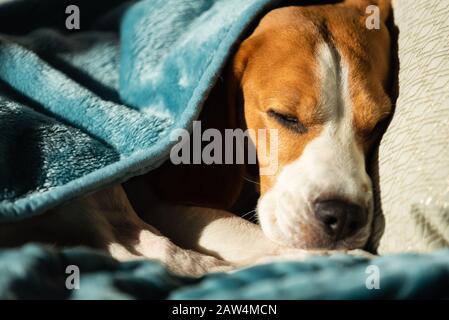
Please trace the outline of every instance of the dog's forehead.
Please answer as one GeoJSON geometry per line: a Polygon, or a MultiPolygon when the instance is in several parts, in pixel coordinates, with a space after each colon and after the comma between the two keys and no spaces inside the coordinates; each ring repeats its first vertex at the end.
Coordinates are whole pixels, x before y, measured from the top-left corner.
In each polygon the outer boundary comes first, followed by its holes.
{"type": "MultiPolygon", "coordinates": [[[[316,71],[319,66],[319,56],[323,43],[331,43],[345,59],[350,59],[355,68],[362,67],[370,63],[370,49],[368,37],[364,35],[365,31],[361,24],[355,22],[358,17],[355,11],[335,6],[313,6],[309,7],[289,7],[277,9],[270,12],[262,18],[259,24],[247,42],[251,57],[249,61],[249,67],[253,66],[258,71],[259,75],[256,80],[262,82],[271,77],[272,80],[282,80],[282,85],[288,89],[292,86],[297,86],[297,82],[308,83],[316,81],[316,71]],[[304,79],[298,79],[297,75],[307,76],[309,81],[301,81],[304,79]]],[[[277,83],[272,83],[273,89],[277,89],[277,83]]]]}
{"type": "MultiPolygon", "coordinates": [[[[273,10],[263,17],[251,37],[261,38],[260,44],[264,50],[279,50],[282,56],[282,52],[303,57],[313,56],[317,57],[323,43],[332,43],[338,50],[340,54],[351,62],[356,68],[367,69],[386,52],[389,42],[388,32],[383,24],[379,30],[371,30],[366,27],[365,22],[366,18],[357,9],[341,5],[322,5],[322,6],[288,7],[273,10]],[[271,41],[263,41],[264,38],[271,41]]],[[[306,57],[303,61],[310,64],[306,57]]],[[[273,59],[280,55],[272,55],[273,59]]]]}
{"type": "Polygon", "coordinates": [[[257,72],[257,77],[249,76],[249,85],[263,94],[265,99],[280,99],[279,103],[290,110],[295,108],[298,113],[306,112],[308,116],[312,107],[316,109],[315,115],[322,119],[322,112],[330,109],[317,109],[325,104],[319,102],[330,77],[336,77],[335,72],[340,72],[343,66],[347,67],[344,80],[339,73],[337,81],[346,80],[347,86],[353,89],[346,93],[355,105],[353,109],[357,124],[362,129],[376,123],[381,114],[389,111],[387,98],[384,91],[388,74],[389,44],[388,32],[383,28],[377,31],[367,30],[358,11],[339,6],[313,6],[309,7],[290,7],[273,10],[262,19],[252,36],[255,46],[249,64],[257,72]]]}

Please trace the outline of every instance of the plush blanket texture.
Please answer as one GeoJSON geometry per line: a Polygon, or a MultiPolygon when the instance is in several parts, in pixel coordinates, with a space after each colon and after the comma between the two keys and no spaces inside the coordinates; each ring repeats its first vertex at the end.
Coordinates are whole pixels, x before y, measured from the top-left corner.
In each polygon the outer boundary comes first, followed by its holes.
{"type": "Polygon", "coordinates": [[[241,35],[257,16],[278,2],[274,0],[177,0],[103,1],[20,0],[0,4],[0,222],[16,220],[40,213],[69,199],[148,171],[165,161],[174,142],[170,141],[169,134],[174,128],[188,128],[198,115],[228,56],[241,35]],[[80,31],[66,30],[66,6],[77,4],[80,10],[80,31]]]}
{"type": "Polygon", "coordinates": [[[170,274],[158,264],[147,261],[120,263],[107,256],[86,249],[74,249],[58,251],[30,245],[18,250],[10,250],[0,251],[0,299],[376,299],[449,298],[449,250],[423,255],[401,255],[381,257],[373,260],[342,255],[336,255],[329,258],[319,257],[303,262],[290,262],[262,265],[228,274],[212,274],[197,279],[180,277],[170,274]],[[67,277],[73,274],[67,267],[75,264],[79,269],[79,289],[71,290],[66,289],[67,277]],[[368,289],[365,282],[372,284],[369,277],[372,273],[373,266],[379,270],[379,289],[368,289]]]}

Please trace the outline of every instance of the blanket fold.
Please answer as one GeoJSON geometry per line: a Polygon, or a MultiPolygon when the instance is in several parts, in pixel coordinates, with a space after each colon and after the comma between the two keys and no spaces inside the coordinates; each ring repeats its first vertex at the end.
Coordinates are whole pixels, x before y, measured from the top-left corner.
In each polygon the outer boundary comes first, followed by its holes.
{"type": "Polygon", "coordinates": [[[279,2],[275,0],[208,0],[186,1],[174,0],[102,1],[21,0],[0,5],[0,17],[6,18],[0,24],[0,222],[17,220],[41,213],[65,201],[153,169],[167,159],[170,148],[175,142],[169,140],[169,133],[176,128],[188,129],[199,113],[236,43],[255,18],[279,2]],[[65,6],[78,5],[80,12],[80,30],[65,30],[65,6]],[[28,28],[18,26],[18,20],[26,15],[31,19],[28,28]],[[47,20],[32,16],[31,11],[42,12],[53,18],[47,20]]]}

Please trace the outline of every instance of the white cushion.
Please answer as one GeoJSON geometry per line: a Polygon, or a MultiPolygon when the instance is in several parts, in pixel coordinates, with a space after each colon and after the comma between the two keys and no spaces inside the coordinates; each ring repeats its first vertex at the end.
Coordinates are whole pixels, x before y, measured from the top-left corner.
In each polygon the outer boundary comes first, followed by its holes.
{"type": "Polygon", "coordinates": [[[381,142],[379,153],[378,171],[381,203],[385,221],[385,232],[380,242],[379,253],[389,253],[403,251],[429,251],[437,248],[449,246],[449,2],[438,0],[393,0],[395,23],[400,30],[398,43],[400,67],[399,76],[399,95],[394,116],[390,125],[381,142]]]}

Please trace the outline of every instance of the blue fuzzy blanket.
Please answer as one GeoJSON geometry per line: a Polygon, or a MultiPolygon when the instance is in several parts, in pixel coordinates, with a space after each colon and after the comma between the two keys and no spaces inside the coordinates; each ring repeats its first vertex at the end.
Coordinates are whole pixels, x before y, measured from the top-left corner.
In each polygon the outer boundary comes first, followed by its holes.
{"type": "Polygon", "coordinates": [[[256,17],[279,1],[273,0],[169,0],[111,1],[17,0],[0,6],[0,222],[11,221],[38,214],[69,199],[127,179],[151,170],[167,159],[173,142],[168,137],[173,128],[190,128],[240,36],[256,17]],[[66,30],[66,6],[77,4],[80,11],[80,30],[66,30]]]}
{"type": "Polygon", "coordinates": [[[441,251],[425,255],[417,255],[407,254],[382,257],[371,260],[343,255],[337,255],[329,258],[319,257],[303,262],[288,262],[256,266],[229,274],[212,274],[197,279],[174,276],[157,263],[146,261],[120,263],[105,255],[86,249],[71,249],[60,251],[29,245],[19,250],[0,250],[0,299],[388,299],[449,298],[449,250],[441,251]],[[76,273],[67,266],[77,266],[79,271],[79,282],[72,277],[76,273]],[[379,277],[377,282],[368,277],[374,275],[373,268],[377,268],[379,277]]]}
{"type": "MultiPolygon", "coordinates": [[[[167,136],[175,128],[188,128],[197,116],[230,53],[244,31],[258,16],[279,2],[275,0],[151,0],[143,1],[95,0],[16,0],[0,5],[0,222],[14,221],[38,214],[69,199],[149,171],[167,159],[172,143],[167,136]],[[81,12],[80,31],[69,31],[65,28],[66,6],[77,4],[81,12]]],[[[384,257],[372,261],[346,256],[312,259],[306,262],[282,263],[260,266],[230,274],[213,274],[200,279],[181,278],[170,274],[157,263],[147,261],[120,263],[109,257],[87,249],[55,250],[33,245],[13,250],[0,250],[0,298],[71,298],[75,299],[168,298],[174,299],[191,298],[293,299],[302,298],[409,298],[449,296],[449,251],[444,251],[430,255],[384,257]],[[76,265],[80,271],[80,290],[66,290],[66,267],[76,265]],[[380,273],[380,290],[366,289],[367,268],[371,264],[378,265],[380,273]]]]}

